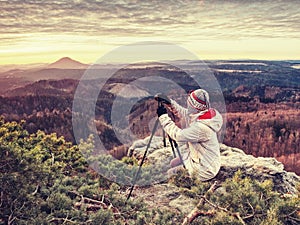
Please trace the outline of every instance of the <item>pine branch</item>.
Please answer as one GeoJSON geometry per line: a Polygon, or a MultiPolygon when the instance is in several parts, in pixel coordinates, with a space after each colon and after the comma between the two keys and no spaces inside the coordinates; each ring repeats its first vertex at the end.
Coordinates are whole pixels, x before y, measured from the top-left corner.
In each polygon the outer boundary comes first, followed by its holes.
{"type": "Polygon", "coordinates": [[[242,218],[238,212],[236,213],[232,212],[225,208],[219,206],[211,202],[204,196],[201,198],[203,198],[205,202],[206,202],[213,207],[213,208],[218,209],[227,213],[232,216],[236,217],[243,225],[246,225],[245,221],[242,218]]]}
{"type": "MultiPolygon", "coordinates": [[[[202,215],[204,215],[203,211],[199,210],[205,203],[205,199],[209,194],[214,192],[217,186],[218,182],[216,180],[205,194],[199,201],[195,208],[185,217],[183,222],[182,225],[186,225],[189,224],[199,216],[202,215]]],[[[212,212],[210,212],[210,215],[212,215],[212,212]]],[[[206,213],[208,213],[207,211],[206,213]]]]}
{"type": "Polygon", "coordinates": [[[299,212],[300,207],[297,207],[295,210],[286,215],[281,216],[281,218],[289,219],[293,221],[296,221],[298,224],[300,221],[300,219],[293,217],[293,215],[294,215],[298,212],[299,212]]]}
{"type": "MultiPolygon", "coordinates": [[[[206,193],[201,198],[197,205],[189,214],[184,220],[182,224],[182,225],[186,225],[189,224],[194,221],[197,217],[202,215],[206,215],[210,216],[215,214],[217,212],[214,210],[212,210],[204,212],[201,210],[199,209],[206,203],[207,203],[214,208],[214,209],[223,211],[227,213],[232,216],[236,217],[243,225],[246,225],[245,221],[243,219],[238,212],[232,212],[227,209],[217,205],[208,200],[207,196],[208,198],[209,193],[213,193],[215,190],[217,186],[217,181],[214,182],[214,183],[206,193]]],[[[253,216],[254,216],[254,210],[250,203],[249,203],[253,213],[250,216],[249,214],[249,218],[253,216]]]]}

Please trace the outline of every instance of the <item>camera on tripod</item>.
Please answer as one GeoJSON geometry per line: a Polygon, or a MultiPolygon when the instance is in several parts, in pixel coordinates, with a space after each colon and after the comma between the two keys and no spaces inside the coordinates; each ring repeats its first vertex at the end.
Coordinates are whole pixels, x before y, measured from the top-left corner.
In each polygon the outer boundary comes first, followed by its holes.
{"type": "Polygon", "coordinates": [[[167,105],[171,105],[171,101],[169,97],[166,95],[162,93],[157,93],[154,97],[155,100],[158,101],[159,104],[162,104],[163,103],[167,105]]]}
{"type": "MultiPolygon", "coordinates": [[[[154,126],[148,143],[142,159],[140,163],[139,167],[134,178],[133,179],[131,188],[126,200],[127,201],[128,201],[131,195],[135,185],[140,173],[142,165],[143,165],[145,159],[149,148],[153,137],[157,129],[159,122],[159,118],[157,118],[154,126]]],[[[171,102],[170,98],[165,95],[166,94],[159,93],[154,96],[154,99],[158,102],[158,106],[157,113],[158,115],[167,113],[167,111],[163,104],[165,104],[169,106],[171,106],[171,102]]],[[[176,157],[175,148],[177,151],[177,153],[184,168],[185,168],[185,166],[177,144],[175,140],[174,140],[168,135],[169,142],[172,149],[173,154],[174,158],[176,157]]],[[[165,134],[164,130],[163,132],[164,146],[166,146],[165,134]]]]}

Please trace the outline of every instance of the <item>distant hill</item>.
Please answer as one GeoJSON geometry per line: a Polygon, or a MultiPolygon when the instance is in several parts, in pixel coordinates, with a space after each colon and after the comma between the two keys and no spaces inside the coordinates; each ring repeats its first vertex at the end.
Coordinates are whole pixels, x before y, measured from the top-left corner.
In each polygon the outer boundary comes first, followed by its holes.
{"type": "MultiPolygon", "coordinates": [[[[209,67],[217,79],[223,91],[231,91],[242,85],[246,87],[260,86],[289,87],[300,87],[300,65],[295,63],[296,61],[291,62],[287,61],[260,61],[251,60],[247,61],[210,61],[206,62],[209,67]]],[[[9,71],[4,71],[0,69],[0,75],[1,85],[0,94],[5,92],[39,80],[54,79],[58,80],[67,79],[80,79],[85,72],[89,65],[79,62],[68,57],[64,57],[48,65],[40,65],[37,67],[24,67],[20,68],[16,65],[15,69],[11,66],[9,71]]],[[[132,81],[142,77],[140,75],[155,76],[163,76],[168,79],[177,81],[185,86],[184,88],[191,89],[194,84],[188,74],[192,74],[193,77],[201,76],[202,72],[201,69],[202,61],[189,61],[181,63],[185,64],[186,71],[176,70],[167,66],[165,67],[155,64],[154,67],[147,64],[135,65],[119,70],[113,77],[121,82],[128,80],[132,81]]],[[[92,68],[100,71],[94,74],[109,74],[109,70],[117,65],[104,65],[98,64],[92,68]]]]}
{"type": "Polygon", "coordinates": [[[68,57],[63,57],[55,62],[48,65],[47,68],[65,69],[87,69],[89,65],[88,64],[84,64],[78,61],[72,59],[68,57]]]}
{"type": "Polygon", "coordinates": [[[72,59],[68,57],[64,57],[50,64],[31,64],[26,66],[22,65],[12,65],[4,66],[0,67],[0,95],[8,92],[12,92],[16,89],[18,89],[17,92],[21,95],[22,87],[26,96],[28,94],[28,90],[26,90],[25,85],[30,84],[37,81],[50,79],[53,80],[75,79],[79,80],[87,69],[89,65],[80,62],[72,59]]]}
{"type": "Polygon", "coordinates": [[[78,83],[78,80],[66,79],[62,79],[64,80],[42,80],[23,86],[25,87],[20,87],[7,92],[2,95],[6,97],[27,96],[62,96],[60,97],[67,96],[73,96],[73,92],[74,93],[78,83]]]}

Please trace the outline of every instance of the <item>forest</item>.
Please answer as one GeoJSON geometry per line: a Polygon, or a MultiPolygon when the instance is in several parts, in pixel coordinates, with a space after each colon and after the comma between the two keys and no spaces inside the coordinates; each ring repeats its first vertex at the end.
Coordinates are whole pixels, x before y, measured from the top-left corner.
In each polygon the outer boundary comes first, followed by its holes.
{"type": "MultiPolygon", "coordinates": [[[[214,70],[216,77],[220,83],[224,95],[226,107],[226,131],[223,141],[227,145],[244,149],[246,153],[252,154],[256,156],[275,157],[285,164],[287,170],[300,173],[299,166],[300,161],[299,106],[300,95],[298,81],[299,73],[294,69],[289,68],[284,62],[264,62],[260,65],[219,64],[215,62],[208,65],[214,70]],[[219,69],[263,71],[258,75],[247,72],[220,72],[219,69]]],[[[41,130],[48,134],[54,132],[75,144],[75,140],[72,128],[72,103],[79,80],[74,79],[61,79],[55,80],[50,79],[33,82],[21,87],[6,91],[0,98],[1,107],[0,112],[8,121],[17,121],[26,120],[25,127],[30,133],[41,130]]],[[[147,68],[137,69],[126,68],[119,71],[108,81],[101,91],[97,100],[95,111],[96,119],[95,123],[101,139],[107,149],[113,149],[122,145],[116,136],[111,125],[110,111],[116,96],[116,90],[141,76],[149,75],[150,76],[159,74],[171,79],[175,79],[184,89],[189,90],[195,88],[194,84],[187,74],[181,71],[165,69],[160,68],[147,68]]],[[[155,116],[155,102],[148,97],[141,100],[131,111],[131,129],[140,139],[150,134],[148,126],[149,120],[155,116]]],[[[87,81],[85,91],[93,89],[97,82],[87,81]]],[[[184,101],[175,92],[175,100],[184,101]]],[[[82,131],[86,139],[90,131],[82,131]]],[[[82,120],[84,115],[79,115],[78,120],[82,120]]],[[[55,70],[61,74],[65,70],[55,70]]],[[[83,106],[86,100],[82,98],[83,106]]],[[[153,85],[153,82],[148,85],[153,85]]]]}

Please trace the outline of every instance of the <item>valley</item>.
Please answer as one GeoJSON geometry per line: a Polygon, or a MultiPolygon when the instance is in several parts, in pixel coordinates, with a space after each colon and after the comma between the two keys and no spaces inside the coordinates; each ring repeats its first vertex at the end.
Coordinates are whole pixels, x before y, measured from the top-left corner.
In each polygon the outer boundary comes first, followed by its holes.
{"type": "MultiPolygon", "coordinates": [[[[223,142],[227,145],[243,149],[246,153],[256,156],[275,157],[285,165],[286,169],[300,174],[300,117],[299,113],[300,103],[300,71],[297,66],[296,62],[276,61],[210,61],[206,62],[221,86],[226,106],[226,127],[223,142]]],[[[8,121],[19,121],[24,120],[24,126],[30,133],[41,129],[47,133],[55,132],[59,136],[63,136],[69,141],[75,143],[72,125],[72,106],[74,95],[80,79],[84,73],[87,65],[81,63],[68,58],[63,58],[56,63],[30,68],[10,68],[9,70],[1,69],[0,76],[1,83],[0,90],[0,114],[8,121]]],[[[139,88],[133,81],[140,77],[162,76],[166,78],[176,80],[185,91],[198,87],[184,72],[172,67],[165,67],[159,64],[154,66],[147,65],[126,67],[118,71],[105,83],[98,97],[95,109],[97,133],[105,144],[105,148],[110,150],[118,157],[123,154],[126,148],[118,139],[111,124],[110,111],[114,103],[118,96],[118,92],[127,87],[128,96],[125,102],[138,101],[131,110],[129,115],[130,127],[126,127],[140,139],[150,134],[149,121],[155,117],[156,105],[149,90],[139,88]]],[[[182,62],[193,76],[202,75],[198,68],[200,62],[182,62]]],[[[167,93],[178,102],[185,103],[180,93],[174,88],[174,92],[167,93]]],[[[87,92],[97,84],[94,80],[85,82],[87,92]]],[[[96,69],[102,72],[112,65],[99,65],[96,69]]],[[[148,80],[145,86],[160,85],[165,84],[154,84],[152,80],[148,80]]]]}

